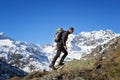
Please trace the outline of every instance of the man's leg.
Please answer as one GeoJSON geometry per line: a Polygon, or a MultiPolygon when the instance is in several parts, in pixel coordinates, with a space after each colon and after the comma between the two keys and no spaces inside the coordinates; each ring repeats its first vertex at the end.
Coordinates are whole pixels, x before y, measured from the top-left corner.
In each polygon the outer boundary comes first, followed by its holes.
{"type": "Polygon", "coordinates": [[[59,65],[63,65],[63,62],[64,60],[68,54],[68,53],[64,48],[62,51],[64,54],[61,59],[59,65]]]}
{"type": "Polygon", "coordinates": [[[54,57],[51,64],[50,63],[50,67],[53,67],[54,66],[57,59],[60,55],[61,54],[61,50],[57,50],[57,53],[54,57]]]}

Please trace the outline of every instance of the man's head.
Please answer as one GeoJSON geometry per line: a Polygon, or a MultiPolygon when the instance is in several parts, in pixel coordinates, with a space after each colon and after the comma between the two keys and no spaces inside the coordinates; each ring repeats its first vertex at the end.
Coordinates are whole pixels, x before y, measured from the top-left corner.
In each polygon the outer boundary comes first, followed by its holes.
{"type": "Polygon", "coordinates": [[[69,30],[68,30],[71,35],[74,31],[74,28],[72,27],[70,27],[69,30]]]}

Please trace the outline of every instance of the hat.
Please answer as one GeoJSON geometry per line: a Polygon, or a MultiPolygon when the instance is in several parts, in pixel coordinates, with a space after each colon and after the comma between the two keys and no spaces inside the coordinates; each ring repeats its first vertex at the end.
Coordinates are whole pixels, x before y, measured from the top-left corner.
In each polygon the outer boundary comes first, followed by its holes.
{"type": "Polygon", "coordinates": [[[69,30],[74,30],[74,28],[72,27],[70,27],[69,30]]]}

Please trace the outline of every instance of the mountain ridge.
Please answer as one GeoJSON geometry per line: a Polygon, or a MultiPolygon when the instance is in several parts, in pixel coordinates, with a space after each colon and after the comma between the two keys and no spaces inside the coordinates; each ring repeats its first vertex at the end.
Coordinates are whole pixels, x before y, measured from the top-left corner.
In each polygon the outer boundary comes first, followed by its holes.
{"type": "MultiPolygon", "coordinates": [[[[0,33],[1,34],[0,37],[0,59],[5,62],[6,62],[11,65],[19,68],[29,73],[29,72],[41,70],[42,71],[46,70],[48,71],[50,70],[49,65],[49,64],[54,56],[56,51],[54,49],[54,44],[38,45],[37,45],[30,43],[18,41],[12,39],[8,37],[3,33],[0,33]]],[[[70,35],[68,40],[67,42],[68,50],[69,54],[65,60],[66,61],[78,60],[85,57],[86,56],[92,52],[92,48],[93,49],[97,46],[101,44],[105,44],[106,43],[112,39],[120,35],[113,32],[110,30],[102,31],[102,30],[100,31],[82,32],[77,35],[70,35]]]]}

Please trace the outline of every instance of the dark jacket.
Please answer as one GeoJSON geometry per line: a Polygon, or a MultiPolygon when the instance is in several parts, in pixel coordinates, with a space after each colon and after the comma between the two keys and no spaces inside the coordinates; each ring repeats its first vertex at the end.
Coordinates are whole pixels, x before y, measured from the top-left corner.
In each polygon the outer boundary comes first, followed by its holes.
{"type": "Polygon", "coordinates": [[[65,31],[62,35],[62,42],[63,46],[66,46],[66,42],[68,38],[69,33],[70,35],[69,31],[65,31]]]}

